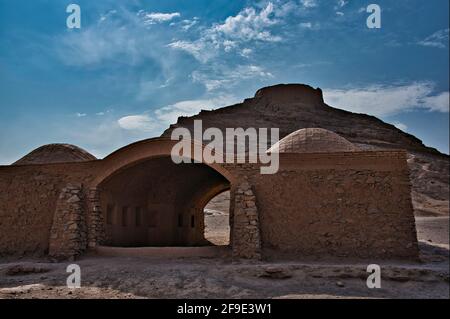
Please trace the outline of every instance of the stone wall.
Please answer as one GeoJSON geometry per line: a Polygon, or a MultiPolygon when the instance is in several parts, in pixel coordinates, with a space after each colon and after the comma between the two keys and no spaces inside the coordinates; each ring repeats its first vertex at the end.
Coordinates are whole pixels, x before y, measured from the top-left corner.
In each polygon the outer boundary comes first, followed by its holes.
{"type": "Polygon", "coordinates": [[[61,190],[60,194],[57,201],[50,234],[49,253],[50,256],[58,259],[72,259],[84,253],[87,247],[87,232],[86,215],[83,190],[81,185],[75,185],[69,184],[61,190]]]}
{"type": "Polygon", "coordinates": [[[261,259],[261,245],[258,212],[256,204],[256,198],[248,181],[244,181],[237,186],[234,193],[233,228],[232,247],[233,257],[236,258],[261,259]]]}
{"type": "Polygon", "coordinates": [[[382,258],[418,258],[418,250],[414,219],[410,193],[410,186],[405,153],[392,153],[359,153],[352,156],[342,155],[321,155],[291,154],[281,157],[281,167],[279,173],[273,176],[256,174],[251,177],[251,182],[254,186],[259,212],[263,256],[315,257],[382,258]]]}
{"type": "Polygon", "coordinates": [[[88,190],[87,201],[87,212],[88,212],[86,217],[88,230],[87,239],[89,248],[95,248],[96,246],[104,243],[106,238],[105,221],[103,217],[100,200],[100,191],[95,187],[88,190]]]}
{"type": "Polygon", "coordinates": [[[48,254],[50,233],[60,191],[70,182],[77,183],[88,183],[95,174],[99,161],[94,162],[65,164],[9,166],[0,166],[0,256],[9,255],[21,256],[28,255],[42,256],[48,254]]]}

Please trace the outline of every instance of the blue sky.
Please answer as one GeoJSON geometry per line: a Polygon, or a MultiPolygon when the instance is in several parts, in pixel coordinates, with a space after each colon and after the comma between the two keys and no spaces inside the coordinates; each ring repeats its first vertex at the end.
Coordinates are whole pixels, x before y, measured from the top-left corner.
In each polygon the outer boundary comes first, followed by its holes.
{"type": "Polygon", "coordinates": [[[9,164],[40,145],[58,142],[76,144],[100,158],[133,141],[158,135],[180,115],[192,115],[203,109],[217,108],[251,97],[259,87],[281,83],[304,83],[324,89],[326,102],[334,106],[357,112],[375,115],[420,138],[427,144],[449,153],[449,0],[420,1],[416,0],[292,0],[248,1],[210,0],[168,1],[142,0],[122,1],[0,0],[0,164],[9,164]],[[368,14],[365,9],[369,3],[377,3],[382,9],[382,29],[368,29],[366,25],[368,14]],[[71,2],[81,6],[81,29],[68,29],[66,25],[66,8],[71,2]]]}

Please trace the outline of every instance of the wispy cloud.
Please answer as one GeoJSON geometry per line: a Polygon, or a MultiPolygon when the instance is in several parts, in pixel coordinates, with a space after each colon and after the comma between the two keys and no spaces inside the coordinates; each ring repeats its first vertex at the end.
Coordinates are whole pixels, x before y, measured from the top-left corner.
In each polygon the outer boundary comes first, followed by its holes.
{"type": "Polygon", "coordinates": [[[115,12],[110,12],[100,18],[99,22],[85,27],[76,32],[66,32],[54,38],[54,49],[57,55],[65,64],[73,66],[93,66],[105,62],[113,60],[119,56],[124,58],[121,62],[132,64],[137,62],[144,54],[139,40],[138,25],[138,21],[133,15],[120,13],[115,12]]]}
{"type": "Polygon", "coordinates": [[[349,1],[347,0],[337,0],[337,4],[336,4],[335,8],[341,8],[347,5],[349,1]]]}
{"type": "Polygon", "coordinates": [[[423,40],[419,41],[418,44],[423,46],[432,47],[443,49],[444,49],[448,46],[449,38],[449,28],[437,31],[423,40]]]}
{"type": "Polygon", "coordinates": [[[194,115],[198,113],[202,110],[210,110],[229,105],[236,103],[237,99],[233,96],[218,96],[220,97],[206,99],[192,100],[181,101],[171,105],[165,106],[156,110],[154,113],[156,118],[167,126],[167,125],[175,123],[180,116],[190,116],[194,115]]]}
{"type": "Polygon", "coordinates": [[[252,7],[247,7],[240,11],[237,15],[227,17],[223,23],[216,23],[201,31],[200,37],[194,41],[180,40],[173,41],[168,45],[170,48],[182,50],[192,55],[198,60],[203,63],[207,62],[222,51],[229,52],[234,49],[240,49],[241,45],[254,42],[278,42],[282,41],[282,36],[274,34],[270,29],[274,26],[280,24],[282,18],[294,10],[295,6],[293,2],[289,2],[275,5],[271,1],[264,7],[259,9],[252,7]]]}
{"type": "Polygon", "coordinates": [[[407,132],[408,126],[401,122],[394,122],[393,125],[397,128],[405,132],[407,132]]]}
{"type": "Polygon", "coordinates": [[[449,112],[449,92],[435,93],[434,84],[430,82],[418,82],[405,85],[373,85],[365,87],[336,90],[324,90],[324,97],[326,102],[331,105],[336,107],[354,112],[371,114],[377,116],[387,116],[411,110],[418,109],[441,112],[449,112]]]}
{"type": "Polygon", "coordinates": [[[195,57],[199,62],[205,63],[213,57],[215,54],[213,47],[209,48],[210,44],[202,40],[199,40],[194,42],[179,40],[168,44],[168,47],[185,51],[195,57]]]}
{"type": "Polygon", "coordinates": [[[144,23],[144,24],[149,25],[159,23],[167,22],[172,20],[181,16],[182,15],[178,12],[169,13],[153,12],[149,13],[144,11],[145,10],[140,10],[137,15],[141,18],[144,23]]]}
{"type": "Polygon", "coordinates": [[[110,62],[134,66],[141,63],[158,61],[163,65],[168,58],[170,50],[166,47],[167,39],[174,31],[167,27],[163,32],[155,32],[150,29],[154,24],[167,22],[179,17],[181,13],[148,13],[142,10],[137,13],[122,8],[117,10],[112,10],[102,15],[96,23],[87,25],[76,31],[67,31],[52,38],[52,47],[58,58],[65,64],[72,66],[93,67],[110,62]]]}
{"type": "Polygon", "coordinates": [[[208,31],[212,36],[217,35],[222,35],[228,38],[234,39],[238,41],[247,41],[258,40],[263,41],[276,42],[282,39],[278,36],[272,35],[267,28],[278,23],[277,19],[274,18],[275,10],[273,3],[269,2],[267,6],[259,12],[254,8],[250,7],[246,8],[236,15],[228,17],[223,24],[219,24],[215,25],[208,31]]]}
{"type": "Polygon", "coordinates": [[[311,8],[319,6],[318,5],[317,0],[302,0],[300,1],[303,6],[307,8],[311,8]]]}
{"type": "Polygon", "coordinates": [[[273,77],[273,75],[260,66],[254,65],[240,65],[233,69],[224,69],[216,68],[208,69],[205,71],[194,71],[192,74],[193,81],[204,85],[208,92],[220,89],[229,89],[236,85],[239,85],[239,82],[250,79],[260,79],[273,77]]]}
{"type": "Polygon", "coordinates": [[[132,115],[123,117],[118,120],[118,123],[120,127],[126,130],[149,132],[154,131],[158,124],[157,122],[148,115],[146,114],[142,114],[140,115],[132,115]]]}
{"type": "Polygon", "coordinates": [[[117,122],[120,127],[125,130],[139,132],[152,132],[159,131],[161,132],[170,125],[177,122],[178,117],[183,116],[191,116],[196,114],[203,110],[210,110],[236,103],[238,100],[233,96],[223,96],[194,100],[190,100],[180,101],[176,103],[158,108],[141,114],[128,115],[120,118],[117,122]]]}

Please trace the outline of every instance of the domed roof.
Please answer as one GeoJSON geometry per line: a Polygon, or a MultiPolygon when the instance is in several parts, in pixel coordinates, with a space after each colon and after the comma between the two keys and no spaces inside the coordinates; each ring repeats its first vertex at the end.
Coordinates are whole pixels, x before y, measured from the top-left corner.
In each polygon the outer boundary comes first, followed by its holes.
{"type": "Polygon", "coordinates": [[[346,139],[331,131],[319,128],[308,128],[304,129],[301,129],[294,132],[285,137],[271,147],[267,152],[276,153],[319,153],[344,152],[358,151],[357,147],[346,139]]]}
{"type": "Polygon", "coordinates": [[[80,162],[94,160],[96,159],[96,157],[84,150],[76,146],[68,144],[49,144],[40,147],[32,151],[14,163],[12,164],[14,165],[41,164],[53,163],[72,162],[80,162]]]}

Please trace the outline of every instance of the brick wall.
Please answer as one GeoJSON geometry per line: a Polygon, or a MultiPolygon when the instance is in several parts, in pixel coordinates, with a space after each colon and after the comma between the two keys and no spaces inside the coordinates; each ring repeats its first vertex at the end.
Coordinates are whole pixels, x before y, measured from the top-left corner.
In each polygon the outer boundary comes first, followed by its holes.
{"type": "Polygon", "coordinates": [[[416,232],[410,193],[410,185],[405,154],[401,152],[367,152],[369,153],[347,154],[286,154],[280,158],[281,168],[278,174],[272,176],[256,174],[252,175],[251,182],[254,186],[258,206],[263,256],[282,255],[301,257],[311,256],[324,257],[328,256],[370,258],[416,258],[418,254],[416,232]]]}
{"type": "Polygon", "coordinates": [[[70,183],[88,183],[92,178],[98,165],[99,161],[84,163],[41,165],[7,166],[0,166],[0,256],[7,255],[32,255],[41,256],[48,254],[50,233],[57,205],[58,198],[63,188],[70,183]]]}
{"type": "MultiPolygon", "coordinates": [[[[274,175],[260,175],[258,164],[228,164],[224,166],[234,175],[231,197],[231,239],[235,257],[259,258],[272,257],[285,254],[289,257],[300,258],[307,256],[329,256],[373,258],[416,258],[418,253],[413,211],[411,201],[409,176],[406,164],[406,153],[399,151],[324,154],[280,154],[280,171],[274,175]]],[[[87,239],[90,247],[102,241],[103,222],[95,182],[108,171],[117,166],[117,162],[108,160],[68,164],[12,166],[0,167],[0,255],[44,255],[48,253],[50,237],[63,238],[60,245],[53,246],[52,254],[70,251],[75,256],[83,251],[85,244],[83,223],[87,225],[87,239]],[[70,203],[70,194],[80,197],[78,204],[70,203]],[[67,189],[68,184],[79,185],[79,189],[67,189]],[[81,245],[72,246],[71,237],[81,245]],[[71,227],[74,233],[63,234],[71,227]],[[84,221],[80,214],[84,208],[84,221]],[[75,226],[70,226],[75,219],[75,226]]]]}

